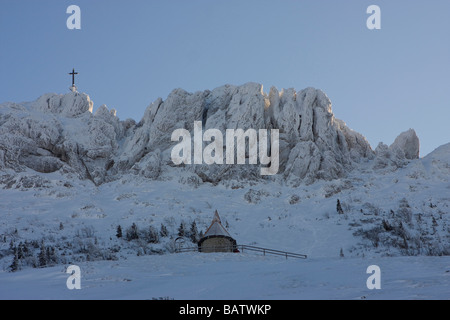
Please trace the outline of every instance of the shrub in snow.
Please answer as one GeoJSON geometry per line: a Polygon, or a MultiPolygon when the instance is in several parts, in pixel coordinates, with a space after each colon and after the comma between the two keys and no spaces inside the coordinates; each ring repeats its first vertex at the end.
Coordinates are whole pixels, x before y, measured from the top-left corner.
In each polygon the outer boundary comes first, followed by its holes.
{"type": "Polygon", "coordinates": [[[404,198],[399,201],[398,209],[385,213],[377,209],[378,213],[368,220],[368,226],[360,228],[353,234],[369,241],[373,247],[384,250],[390,254],[413,255],[448,255],[450,252],[450,243],[442,238],[437,227],[437,222],[431,213],[423,212],[415,215],[407,200],[404,198]]]}
{"type": "Polygon", "coordinates": [[[397,218],[402,222],[406,222],[404,223],[411,224],[412,222],[412,211],[407,200],[404,197],[400,202],[398,211],[397,212],[397,218]]]}
{"type": "Polygon", "coordinates": [[[134,222],[131,227],[127,228],[126,233],[126,239],[127,241],[131,241],[134,240],[139,239],[138,228],[136,224],[134,222]]]}
{"type": "Polygon", "coordinates": [[[159,243],[159,235],[158,231],[155,227],[151,226],[150,226],[148,231],[146,239],[148,243],[155,243],[153,244],[159,243]]]}
{"type": "Polygon", "coordinates": [[[82,239],[91,238],[93,238],[95,235],[95,230],[93,226],[85,226],[84,228],[78,229],[75,236],[82,239]]]}
{"type": "Polygon", "coordinates": [[[294,204],[298,203],[300,201],[300,197],[297,195],[292,195],[289,200],[289,204],[293,205],[294,204]]]}
{"type": "Polygon", "coordinates": [[[249,191],[244,195],[244,199],[248,202],[250,203],[257,204],[261,202],[261,197],[266,197],[270,195],[267,191],[263,190],[259,190],[249,189],[249,191]]]}

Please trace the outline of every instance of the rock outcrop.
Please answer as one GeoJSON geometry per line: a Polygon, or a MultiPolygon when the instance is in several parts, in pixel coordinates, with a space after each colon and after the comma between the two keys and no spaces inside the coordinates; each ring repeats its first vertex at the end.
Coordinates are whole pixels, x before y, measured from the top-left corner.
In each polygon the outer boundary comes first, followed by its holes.
{"type": "Polygon", "coordinates": [[[416,133],[413,129],[409,129],[409,130],[402,133],[396,138],[394,142],[389,148],[394,151],[403,153],[404,157],[405,158],[410,160],[419,159],[420,145],[419,139],[416,134],[416,133]]]}

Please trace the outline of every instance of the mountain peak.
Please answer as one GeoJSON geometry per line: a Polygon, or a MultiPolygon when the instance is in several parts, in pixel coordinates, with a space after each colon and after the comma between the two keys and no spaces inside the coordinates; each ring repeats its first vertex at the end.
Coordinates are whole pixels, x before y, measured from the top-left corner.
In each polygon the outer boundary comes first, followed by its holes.
{"type": "Polygon", "coordinates": [[[88,95],[84,93],[80,93],[75,91],[76,92],[70,92],[63,95],[57,94],[52,93],[43,95],[34,102],[32,104],[32,109],[45,113],[61,114],[62,116],[69,117],[75,117],[80,115],[86,112],[92,113],[93,109],[93,103],[88,95]]]}

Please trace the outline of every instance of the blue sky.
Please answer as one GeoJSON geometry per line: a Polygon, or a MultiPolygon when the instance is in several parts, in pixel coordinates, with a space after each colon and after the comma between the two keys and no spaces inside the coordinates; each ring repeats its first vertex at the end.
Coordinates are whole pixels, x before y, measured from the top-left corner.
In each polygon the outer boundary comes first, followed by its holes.
{"type": "Polygon", "coordinates": [[[262,83],[267,93],[271,87],[300,89],[314,87],[322,89],[331,99],[335,116],[366,137],[374,149],[380,141],[390,145],[398,134],[410,128],[415,129],[421,141],[421,156],[425,155],[440,145],[450,142],[450,40],[450,0],[422,1],[308,0],[178,0],[141,0],[123,1],[101,0],[20,0],[0,0],[0,101],[31,101],[48,92],[65,93],[72,82],[68,74],[74,66],[80,73],[76,80],[79,91],[88,93],[95,104],[94,109],[103,104],[116,109],[120,119],[132,118],[139,121],[148,105],[159,97],[165,98],[174,88],[182,88],[191,92],[215,88],[228,83],[238,85],[248,82],[262,83]],[[381,30],[368,30],[366,9],[371,3],[381,7],[381,30]],[[68,30],[66,8],[73,3],[81,8],[81,30],[68,30]]]}

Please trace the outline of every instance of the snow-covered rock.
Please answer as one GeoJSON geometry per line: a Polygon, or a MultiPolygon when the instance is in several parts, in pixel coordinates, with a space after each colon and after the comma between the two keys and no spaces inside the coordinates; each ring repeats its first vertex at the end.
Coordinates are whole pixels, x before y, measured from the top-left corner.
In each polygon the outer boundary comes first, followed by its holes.
{"type": "Polygon", "coordinates": [[[399,168],[405,167],[409,161],[414,160],[419,158],[419,139],[413,129],[408,130],[408,131],[401,133],[389,147],[381,141],[375,150],[375,157],[373,165],[373,169],[379,170],[380,169],[385,169],[389,171],[396,170],[399,168]]]}
{"type": "Polygon", "coordinates": [[[17,171],[22,171],[29,168],[38,172],[49,173],[61,170],[65,172],[76,172],[81,179],[89,179],[98,184],[103,183],[114,154],[118,148],[118,141],[123,138],[127,130],[134,124],[129,121],[121,122],[115,115],[115,110],[109,111],[106,106],[101,106],[93,116],[93,104],[88,95],[76,92],[72,92],[64,95],[50,94],[43,95],[34,102],[19,106],[15,104],[7,103],[0,105],[0,168],[11,168],[17,171]]]}
{"type": "MultiPolygon", "coordinates": [[[[158,99],[147,108],[143,118],[134,129],[134,134],[127,137],[115,166],[118,171],[126,171],[132,167],[141,168],[138,163],[155,150],[161,150],[161,163],[164,168],[171,167],[170,150],[174,144],[170,142],[171,133],[176,129],[186,129],[192,133],[194,121],[203,121],[204,130],[217,129],[224,133],[226,129],[280,129],[280,173],[288,167],[288,176],[292,171],[294,180],[304,179],[308,172],[308,182],[318,178],[332,179],[344,175],[360,157],[372,157],[373,153],[368,142],[360,135],[347,128],[344,123],[335,119],[332,113],[330,100],[322,91],[310,88],[297,92],[293,89],[283,90],[280,94],[276,88],[271,89],[269,95],[264,94],[261,84],[249,83],[241,86],[226,85],[210,91],[189,93],[181,89],[174,90],[165,101],[158,99]],[[308,142],[308,149],[317,149],[317,154],[299,150],[301,144],[295,149],[299,142],[308,142]],[[298,152],[302,152],[302,157],[297,158],[298,152]]],[[[240,179],[253,177],[254,169],[247,165],[233,168],[201,165],[185,167],[185,169],[196,173],[205,181],[218,181],[231,178],[240,179]]]]}
{"type": "Polygon", "coordinates": [[[394,142],[389,148],[394,151],[403,153],[405,158],[411,160],[419,158],[420,144],[419,139],[416,134],[416,133],[413,129],[409,129],[409,130],[402,133],[396,138],[394,142]]]}
{"type": "Polygon", "coordinates": [[[83,93],[78,93],[77,91],[62,95],[52,94],[46,94],[42,96],[38,99],[32,104],[32,108],[37,111],[46,112],[56,114],[58,113],[64,116],[69,117],[75,117],[87,112],[92,112],[93,108],[93,102],[91,101],[89,96],[83,93]]]}
{"type": "MultiPolygon", "coordinates": [[[[318,179],[331,180],[345,176],[362,162],[374,160],[374,168],[399,168],[408,160],[417,159],[419,152],[419,141],[413,129],[400,135],[390,147],[381,146],[374,152],[363,135],[352,130],[342,121],[334,117],[330,99],[320,90],[309,88],[303,90],[271,88],[268,94],[264,92],[261,84],[248,83],[240,86],[226,85],[215,89],[190,93],[180,89],[173,90],[166,100],[159,98],[148,107],[139,123],[129,119],[122,121],[118,118],[114,109],[110,110],[104,105],[100,106],[93,115],[93,103],[87,94],[72,92],[63,95],[45,94],[33,102],[22,104],[7,103],[0,105],[0,168],[11,168],[17,171],[22,171],[28,168],[40,172],[66,172],[77,173],[80,178],[92,180],[97,185],[128,173],[142,175],[150,179],[172,176],[183,176],[182,172],[196,175],[203,181],[217,183],[228,180],[252,180],[261,178],[259,165],[192,165],[174,166],[170,152],[176,143],[171,141],[171,135],[175,129],[186,129],[193,135],[194,121],[202,121],[203,130],[217,129],[225,134],[225,129],[279,129],[279,172],[273,179],[283,179],[297,185],[301,183],[312,183],[318,179]]],[[[223,145],[225,155],[226,143],[224,138],[223,145]]]]}

